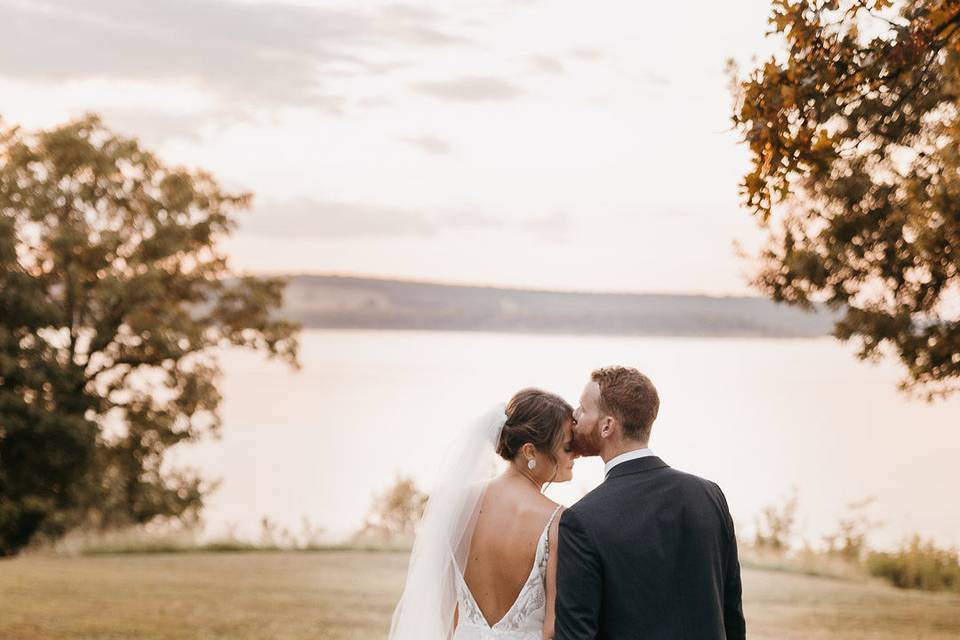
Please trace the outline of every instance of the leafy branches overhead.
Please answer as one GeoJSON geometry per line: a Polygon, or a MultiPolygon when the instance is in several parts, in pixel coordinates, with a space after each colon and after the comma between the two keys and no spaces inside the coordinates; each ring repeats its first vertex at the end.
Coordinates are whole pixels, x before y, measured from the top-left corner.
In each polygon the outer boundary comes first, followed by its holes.
{"type": "Polygon", "coordinates": [[[771,34],[783,40],[784,52],[751,70],[743,80],[734,75],[737,101],[733,118],[749,149],[752,164],[741,186],[744,202],[770,234],[760,256],[755,285],[773,299],[803,306],[819,299],[846,312],[834,331],[840,339],[858,341],[862,358],[877,356],[890,346],[907,369],[902,387],[923,392],[928,399],[956,391],[960,377],[960,114],[958,106],[960,43],[960,3],[956,0],[774,0],[770,20],[771,34]]]}
{"type": "Polygon", "coordinates": [[[81,522],[103,525],[145,523],[158,516],[187,518],[199,510],[208,487],[196,474],[163,466],[165,453],[175,445],[219,430],[218,364],[212,349],[228,345],[249,347],[297,366],[297,326],[272,313],[282,303],[283,280],[233,276],[217,244],[235,228],[234,212],[247,207],[251,195],[224,193],[210,174],[167,166],[133,140],[115,136],[93,115],[54,129],[30,134],[16,127],[0,131],[0,555],[17,551],[36,533],[56,535],[81,522]]]}

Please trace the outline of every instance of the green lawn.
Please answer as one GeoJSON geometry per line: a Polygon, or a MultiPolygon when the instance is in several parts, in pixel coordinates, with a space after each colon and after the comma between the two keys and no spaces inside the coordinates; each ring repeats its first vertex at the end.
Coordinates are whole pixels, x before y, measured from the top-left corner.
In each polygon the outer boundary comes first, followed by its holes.
{"type": "MultiPolygon", "coordinates": [[[[0,637],[4,640],[118,639],[185,640],[207,638],[299,640],[385,638],[391,612],[403,582],[406,554],[382,552],[327,551],[307,553],[268,552],[147,554],[61,558],[32,557],[0,561],[0,637]]],[[[750,637],[760,639],[960,639],[960,596],[899,591],[881,584],[835,580],[748,569],[744,571],[745,604],[750,637]]]]}

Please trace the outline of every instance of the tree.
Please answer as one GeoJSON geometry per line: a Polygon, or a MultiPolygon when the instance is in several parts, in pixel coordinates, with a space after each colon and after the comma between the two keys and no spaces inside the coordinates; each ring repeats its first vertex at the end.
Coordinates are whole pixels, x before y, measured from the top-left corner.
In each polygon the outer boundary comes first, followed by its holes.
{"type": "Polygon", "coordinates": [[[354,537],[356,541],[372,538],[381,542],[388,542],[412,538],[416,526],[422,517],[428,498],[417,486],[412,478],[398,476],[391,487],[374,497],[369,514],[361,528],[354,537]]]}
{"type": "Polygon", "coordinates": [[[798,498],[796,488],[793,488],[791,493],[782,506],[768,505],[763,508],[760,515],[757,519],[754,543],[755,548],[768,549],[780,553],[786,552],[790,548],[796,529],[798,498]]]}
{"type": "Polygon", "coordinates": [[[923,393],[928,400],[957,391],[960,374],[960,114],[958,107],[960,40],[960,4],[955,0],[908,0],[894,4],[887,0],[774,0],[770,21],[772,33],[783,39],[786,49],[738,80],[735,65],[731,70],[737,98],[733,120],[749,148],[752,163],[741,186],[744,201],[769,236],[760,254],[754,284],[772,299],[808,308],[817,300],[842,313],[834,335],[858,343],[860,358],[878,358],[891,348],[906,369],[901,389],[923,393]]]}
{"type": "Polygon", "coordinates": [[[250,348],[298,367],[297,325],[276,316],[286,281],[234,275],[217,244],[235,228],[234,212],[249,206],[250,194],[225,193],[210,174],[167,166],[133,140],[114,135],[93,115],[50,130],[28,133],[17,127],[0,130],[0,555],[16,553],[37,534],[56,536],[81,523],[107,527],[146,523],[158,517],[195,518],[211,485],[193,472],[164,465],[165,455],[173,446],[220,433],[217,348],[230,345],[250,348]]]}
{"type": "Polygon", "coordinates": [[[847,508],[848,514],[840,520],[838,530],[824,537],[826,552],[852,562],[860,562],[868,551],[867,539],[871,531],[883,524],[867,516],[866,509],[875,502],[873,496],[861,500],[848,503],[847,508]]]}

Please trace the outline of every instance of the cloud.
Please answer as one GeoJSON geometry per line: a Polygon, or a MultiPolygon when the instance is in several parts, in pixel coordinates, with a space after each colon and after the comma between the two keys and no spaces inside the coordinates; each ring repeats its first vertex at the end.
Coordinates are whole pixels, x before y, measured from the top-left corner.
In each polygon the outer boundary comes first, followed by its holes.
{"type": "Polygon", "coordinates": [[[480,212],[472,211],[458,211],[446,215],[443,220],[446,225],[456,228],[491,229],[501,228],[508,226],[505,221],[480,212]]]}
{"type": "Polygon", "coordinates": [[[523,94],[522,90],[514,84],[498,78],[487,76],[464,76],[454,80],[436,82],[418,83],[412,86],[416,91],[442,100],[460,102],[483,102],[512,100],[523,94]]]}
{"type": "Polygon", "coordinates": [[[565,67],[555,58],[543,55],[537,55],[535,56],[531,56],[530,60],[536,70],[543,73],[557,74],[561,74],[565,73],[565,67]]]}
{"type": "MultiPolygon", "coordinates": [[[[671,83],[668,78],[658,73],[647,71],[642,71],[636,72],[632,70],[628,71],[609,61],[604,64],[612,67],[615,71],[627,77],[642,83],[655,85],[663,87],[669,86],[671,83]]],[[[602,60],[607,60],[606,54],[602,51],[598,49],[588,48],[577,48],[569,51],[564,57],[577,60],[584,62],[598,62],[602,60]]],[[[540,58],[551,59],[545,56],[536,56],[540,58]]]]}
{"type": "Polygon", "coordinates": [[[671,84],[670,80],[664,76],[653,72],[644,72],[639,74],[639,77],[650,83],[665,87],[671,84]]]}
{"type": "Polygon", "coordinates": [[[522,226],[524,230],[534,235],[550,238],[556,240],[562,240],[568,237],[573,225],[573,219],[567,212],[559,211],[554,212],[526,221],[522,226]]]}
{"type": "Polygon", "coordinates": [[[476,221],[455,221],[445,224],[442,220],[419,211],[393,207],[303,198],[286,202],[274,202],[256,207],[254,212],[241,216],[241,231],[258,236],[288,238],[312,236],[330,238],[387,237],[412,235],[417,236],[428,236],[436,233],[445,226],[459,227],[474,226],[476,221]]]}
{"type": "Polygon", "coordinates": [[[304,198],[284,202],[276,201],[255,206],[254,211],[240,214],[240,233],[259,237],[282,238],[300,238],[313,237],[337,239],[409,236],[431,236],[444,231],[473,231],[511,229],[542,236],[557,238],[563,236],[572,224],[570,217],[563,213],[553,213],[541,217],[520,219],[503,218],[476,211],[452,211],[439,214],[396,207],[304,198]]]}
{"type": "Polygon", "coordinates": [[[391,100],[384,96],[368,96],[356,100],[355,104],[360,107],[367,109],[371,109],[382,108],[390,106],[393,104],[391,100]]]}
{"type": "Polygon", "coordinates": [[[604,55],[602,51],[596,49],[586,48],[579,48],[571,51],[570,54],[575,57],[581,60],[594,61],[598,60],[604,57],[604,55]]]}
{"type": "Polygon", "coordinates": [[[649,215],[655,217],[674,219],[680,218],[705,217],[705,212],[688,208],[668,207],[645,212],[639,215],[649,215]]]}
{"type": "Polygon", "coordinates": [[[450,153],[451,149],[450,145],[445,141],[437,137],[429,135],[421,135],[423,136],[401,138],[401,141],[414,146],[428,153],[441,155],[450,153]]]}
{"type": "Polygon", "coordinates": [[[443,29],[437,14],[399,4],[379,10],[341,9],[268,2],[235,2],[224,0],[32,0],[0,0],[0,76],[43,82],[101,78],[142,81],[182,82],[214,94],[235,110],[249,107],[286,105],[316,107],[329,112],[338,99],[322,82],[323,73],[388,73],[398,66],[370,56],[390,47],[443,47],[471,42],[443,29]]]}
{"type": "Polygon", "coordinates": [[[385,16],[390,17],[406,18],[414,20],[429,20],[437,18],[438,14],[433,10],[407,4],[398,3],[390,5],[384,8],[383,12],[385,16]]]}
{"type": "Polygon", "coordinates": [[[114,108],[103,108],[99,113],[108,127],[124,134],[140,138],[149,145],[163,140],[180,139],[192,142],[199,142],[203,139],[205,130],[222,126],[222,121],[214,115],[199,117],[194,114],[175,114],[152,109],[114,108]]]}

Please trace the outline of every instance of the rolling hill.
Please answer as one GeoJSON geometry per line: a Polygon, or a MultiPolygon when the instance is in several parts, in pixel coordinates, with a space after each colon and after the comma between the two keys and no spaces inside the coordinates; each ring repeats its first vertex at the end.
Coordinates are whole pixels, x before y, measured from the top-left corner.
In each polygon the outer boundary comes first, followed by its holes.
{"type": "Polygon", "coordinates": [[[609,335],[771,337],[810,337],[830,334],[835,316],[823,311],[810,313],[755,297],[716,297],[697,295],[632,294],[566,292],[480,287],[326,275],[292,275],[285,294],[285,313],[308,328],[339,328],[514,332],[609,335]]]}

